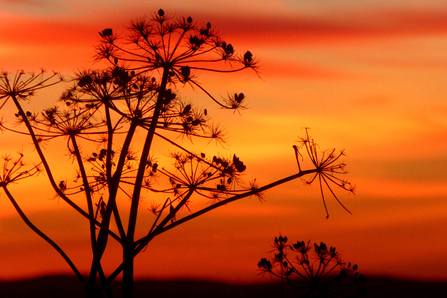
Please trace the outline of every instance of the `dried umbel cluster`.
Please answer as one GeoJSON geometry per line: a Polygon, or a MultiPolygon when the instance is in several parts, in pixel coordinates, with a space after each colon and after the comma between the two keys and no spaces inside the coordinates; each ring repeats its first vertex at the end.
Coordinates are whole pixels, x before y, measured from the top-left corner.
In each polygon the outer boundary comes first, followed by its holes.
{"type": "Polygon", "coordinates": [[[12,183],[17,183],[22,180],[39,174],[41,173],[42,169],[40,164],[35,165],[31,166],[26,165],[23,159],[23,153],[19,152],[18,157],[14,158],[9,155],[2,156],[2,164],[0,164],[0,170],[1,168],[0,177],[0,187],[5,187],[12,183]]]}
{"type": "Polygon", "coordinates": [[[249,50],[239,53],[234,49],[233,45],[221,39],[209,22],[203,25],[199,25],[190,17],[181,17],[175,18],[167,15],[161,8],[152,18],[142,18],[132,21],[127,28],[129,32],[122,37],[109,28],[105,29],[99,33],[101,37],[101,43],[97,48],[97,60],[107,59],[114,66],[138,75],[156,70],[166,71],[166,76],[161,79],[171,84],[188,84],[203,91],[222,108],[231,109],[243,108],[244,93],[238,93],[223,100],[219,100],[206,91],[197,79],[200,72],[210,72],[231,73],[240,71],[244,69],[251,69],[258,73],[258,61],[249,50]]]}
{"type": "Polygon", "coordinates": [[[358,266],[343,261],[335,247],[328,247],[324,242],[311,244],[310,239],[307,243],[303,241],[298,241],[293,244],[288,244],[288,237],[279,236],[275,237],[273,254],[274,252],[274,257],[270,260],[262,258],[258,264],[258,267],[262,273],[268,273],[281,279],[287,281],[287,283],[304,297],[312,297],[316,294],[322,297],[361,297],[367,295],[363,285],[367,279],[364,275],[357,272],[358,266]]]}
{"type": "Polygon", "coordinates": [[[309,129],[306,127],[306,132],[304,137],[299,137],[299,146],[294,145],[295,154],[299,170],[301,171],[301,161],[303,158],[303,152],[308,156],[313,166],[317,171],[311,174],[312,178],[308,179],[301,178],[305,183],[310,185],[316,180],[318,181],[321,195],[328,219],[329,215],[325,200],[324,188],[328,189],[330,193],[343,208],[349,213],[351,213],[340,201],[331,186],[335,186],[351,193],[354,194],[356,187],[348,181],[339,177],[339,175],[343,175],[347,173],[345,169],[346,165],[340,158],[345,156],[344,149],[337,153],[335,149],[331,149],[320,151],[318,145],[315,141],[309,134],[309,129]]]}

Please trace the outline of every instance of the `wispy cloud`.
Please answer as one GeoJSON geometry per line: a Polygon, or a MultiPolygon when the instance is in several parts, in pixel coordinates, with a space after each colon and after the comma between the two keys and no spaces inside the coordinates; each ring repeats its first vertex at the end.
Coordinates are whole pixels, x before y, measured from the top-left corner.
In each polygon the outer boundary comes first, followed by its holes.
{"type": "Polygon", "coordinates": [[[43,1],[39,0],[0,0],[0,3],[4,3],[14,5],[38,5],[43,4],[43,1]]]}
{"type": "Polygon", "coordinates": [[[228,35],[238,36],[251,42],[256,41],[260,44],[271,44],[276,46],[284,44],[290,45],[294,44],[327,43],[351,40],[360,40],[364,38],[377,38],[442,33],[447,33],[447,10],[432,11],[428,10],[396,10],[352,11],[347,11],[341,14],[318,16],[310,16],[297,13],[293,15],[282,16],[274,15],[245,15],[245,17],[224,15],[217,15],[212,19],[217,19],[228,35]]]}

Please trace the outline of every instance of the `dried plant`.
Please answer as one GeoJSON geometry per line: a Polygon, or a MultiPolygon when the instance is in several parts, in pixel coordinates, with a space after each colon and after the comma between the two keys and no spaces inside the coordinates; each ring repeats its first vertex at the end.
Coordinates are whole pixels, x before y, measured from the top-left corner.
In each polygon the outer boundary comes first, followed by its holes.
{"type": "Polygon", "coordinates": [[[342,175],[347,173],[345,170],[346,164],[339,159],[346,154],[343,150],[338,153],[337,154],[336,149],[331,149],[320,152],[318,149],[318,144],[310,136],[307,127],[305,136],[299,138],[299,146],[294,145],[293,148],[294,148],[299,170],[301,171],[300,160],[303,157],[299,150],[305,151],[313,165],[318,171],[311,175],[313,177],[308,180],[302,179],[307,184],[312,184],[317,178],[320,186],[320,190],[327,216],[330,217],[327,208],[323,189],[326,187],[339,204],[348,212],[350,212],[340,201],[334,192],[331,186],[335,186],[354,194],[355,189],[355,185],[352,185],[349,181],[341,179],[338,175],[342,175]]]}
{"type": "Polygon", "coordinates": [[[335,247],[329,247],[324,243],[311,245],[310,242],[298,241],[294,244],[289,245],[287,237],[280,236],[275,238],[273,252],[274,256],[270,261],[263,257],[257,265],[263,275],[267,273],[286,281],[293,288],[303,297],[359,297],[367,295],[363,285],[367,279],[364,275],[357,272],[358,265],[352,265],[343,261],[335,247]]]}
{"type": "Polygon", "coordinates": [[[243,174],[247,167],[238,154],[228,156],[213,156],[187,149],[179,139],[185,137],[190,140],[198,138],[225,144],[225,131],[213,123],[206,109],[200,109],[193,101],[189,102],[180,98],[177,90],[186,84],[201,91],[221,108],[236,111],[244,109],[246,96],[241,92],[230,94],[224,100],[212,95],[198,80],[199,74],[210,72],[233,73],[248,69],[258,74],[258,60],[249,50],[239,54],[231,44],[221,39],[209,22],[201,27],[190,18],[172,18],[160,10],[151,17],[132,21],[123,34],[116,34],[111,28],[101,31],[96,60],[109,60],[110,67],[103,69],[89,69],[78,71],[72,79],[64,80],[58,73],[48,74],[44,72],[27,74],[21,71],[13,75],[6,73],[0,75],[0,108],[10,104],[17,109],[14,126],[0,120],[0,129],[30,137],[39,160],[35,166],[27,167],[23,162],[23,154],[15,162],[5,156],[0,185],[26,223],[56,249],[70,265],[85,287],[87,297],[111,296],[110,284],[119,274],[123,274],[124,293],[126,297],[133,297],[134,259],[156,236],[205,213],[236,200],[252,196],[264,199],[264,191],[292,180],[309,176],[307,183],[311,183],[318,177],[323,198],[323,186],[327,187],[337,200],[331,184],[352,192],[355,188],[337,176],[344,173],[344,164],[339,161],[342,155],[333,150],[317,153],[317,146],[307,131],[299,146],[294,146],[298,164],[298,173],[261,187],[255,179],[245,184],[243,174]],[[88,277],[84,278],[70,258],[49,238],[25,217],[9,189],[11,183],[36,175],[43,171],[57,196],[88,220],[92,253],[92,260],[88,277]],[[57,103],[39,112],[24,111],[23,101],[30,101],[37,91],[64,82],[68,85],[57,103]],[[66,140],[65,150],[72,163],[73,180],[59,177],[68,177],[67,173],[57,173],[50,165],[48,158],[52,153],[45,146],[59,139],[66,140]],[[122,263],[111,274],[102,270],[103,256],[111,239],[123,247],[122,263]],[[169,154],[173,161],[172,165],[154,158],[154,139],[163,141],[174,149],[169,154]],[[155,217],[151,227],[137,227],[137,216],[143,212],[155,217]],[[300,168],[303,155],[309,157],[313,166],[305,170],[300,168]],[[122,222],[123,213],[128,221],[122,222]]]}

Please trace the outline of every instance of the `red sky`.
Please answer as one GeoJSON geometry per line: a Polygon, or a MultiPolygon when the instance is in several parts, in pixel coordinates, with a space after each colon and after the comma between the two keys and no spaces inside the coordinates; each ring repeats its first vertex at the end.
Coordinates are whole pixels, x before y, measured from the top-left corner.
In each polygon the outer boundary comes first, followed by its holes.
{"type": "MultiPolygon", "coordinates": [[[[203,74],[200,79],[211,92],[224,95],[228,92],[243,91],[249,99],[249,108],[240,114],[224,113],[195,91],[183,90],[184,97],[198,99],[227,130],[230,137],[227,148],[197,145],[199,150],[230,154],[235,151],[247,165],[247,181],[255,176],[262,185],[297,171],[292,147],[307,126],[322,149],[334,147],[347,150],[348,180],[357,185],[356,196],[339,193],[340,199],[353,215],[348,214],[332,199],[327,199],[330,217],[327,221],[317,185],[305,187],[300,180],[266,193],[266,203],[252,198],[229,205],[166,233],[153,241],[146,251],[137,257],[136,276],[162,278],[183,276],[235,281],[262,281],[256,270],[258,259],[268,256],[272,239],[280,233],[294,240],[323,241],[338,248],[346,260],[358,263],[363,273],[427,279],[447,279],[447,260],[445,248],[447,239],[447,101],[447,1],[317,1],[213,1],[151,1],[149,5],[139,1],[29,1],[0,1],[0,69],[13,72],[17,69],[36,70],[41,67],[57,70],[69,75],[77,70],[91,66],[94,46],[98,41],[98,31],[110,27],[119,32],[131,19],[151,14],[160,8],[179,16],[190,16],[202,23],[210,21],[238,51],[249,50],[261,59],[261,79],[249,72],[229,77],[203,74]]],[[[37,237],[23,224],[4,194],[0,193],[0,279],[9,279],[54,272],[69,272],[69,268],[52,248],[37,237]]],[[[54,195],[29,193],[30,189],[45,189],[45,178],[41,177],[28,183],[26,188],[14,186],[20,201],[38,225],[61,242],[68,253],[83,268],[88,268],[90,254],[87,235],[76,231],[80,228],[87,232],[87,225],[62,202],[51,199],[54,195]]],[[[2,155],[21,150],[32,152],[27,140],[0,134],[0,151],[2,155]]],[[[49,97],[57,99],[60,89],[49,97]]],[[[13,111],[5,107],[2,114],[13,111]]]]}

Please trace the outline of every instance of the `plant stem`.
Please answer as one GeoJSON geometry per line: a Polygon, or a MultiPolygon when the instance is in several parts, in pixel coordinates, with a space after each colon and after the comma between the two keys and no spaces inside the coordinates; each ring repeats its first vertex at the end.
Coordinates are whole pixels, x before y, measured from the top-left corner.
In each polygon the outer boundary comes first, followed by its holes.
{"type": "Polygon", "coordinates": [[[7,196],[22,219],[29,228],[30,228],[38,235],[51,245],[64,259],[69,265],[78,278],[82,283],[87,290],[87,283],[72,261],[60,247],[50,238],[32,223],[24,213],[20,207],[17,203],[12,195],[9,191],[6,185],[2,186],[2,187],[5,192],[7,196]]]}
{"type": "Polygon", "coordinates": [[[132,298],[134,294],[133,286],[134,256],[135,256],[134,252],[135,244],[134,239],[137,217],[141,188],[146,168],[146,162],[148,158],[158,120],[161,110],[169,74],[169,68],[167,65],[164,69],[162,79],[156,104],[153,114],[150,128],[147,134],[143,149],[141,155],[140,162],[135,181],[134,191],[132,197],[128,228],[126,238],[123,244],[123,296],[126,297],[132,298]]]}

